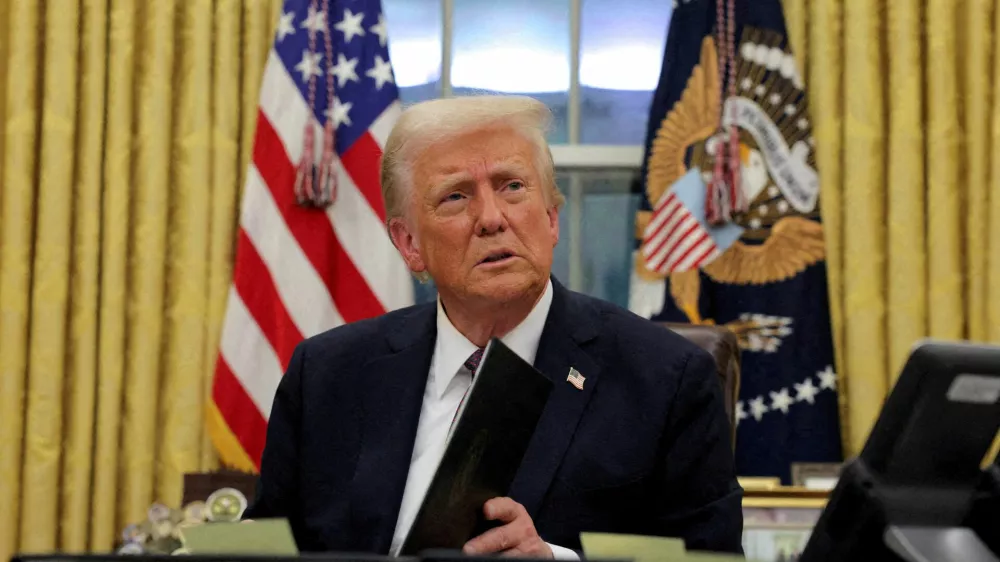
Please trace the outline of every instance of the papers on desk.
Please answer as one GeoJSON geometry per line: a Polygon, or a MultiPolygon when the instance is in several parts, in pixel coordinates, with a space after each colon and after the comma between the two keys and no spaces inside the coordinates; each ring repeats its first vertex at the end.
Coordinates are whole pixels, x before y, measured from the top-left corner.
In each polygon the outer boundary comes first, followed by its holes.
{"type": "Polygon", "coordinates": [[[254,555],[297,556],[299,553],[288,521],[284,519],[270,519],[231,523],[209,523],[186,528],[181,531],[181,539],[185,549],[190,555],[254,555]]]}
{"type": "Polygon", "coordinates": [[[744,558],[738,555],[695,552],[687,552],[681,539],[649,536],[597,533],[581,533],[581,541],[585,557],[589,559],[599,559],[632,560],[636,562],[727,562],[736,561],[745,562],[744,558]]]}

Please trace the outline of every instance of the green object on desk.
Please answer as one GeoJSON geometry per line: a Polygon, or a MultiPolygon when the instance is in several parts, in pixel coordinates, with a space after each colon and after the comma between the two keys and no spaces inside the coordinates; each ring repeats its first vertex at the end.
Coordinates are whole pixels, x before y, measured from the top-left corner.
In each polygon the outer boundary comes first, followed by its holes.
{"type": "Polygon", "coordinates": [[[185,549],[194,555],[213,554],[297,556],[299,553],[288,521],[284,519],[270,519],[245,522],[223,523],[209,523],[186,528],[181,531],[181,538],[185,549]]]}
{"type": "Polygon", "coordinates": [[[702,552],[687,552],[681,539],[651,536],[599,533],[581,533],[581,541],[585,556],[592,559],[605,559],[634,560],[634,562],[719,562],[744,561],[743,556],[702,552]]]}
{"type": "Polygon", "coordinates": [[[650,536],[601,533],[581,533],[581,541],[585,556],[589,558],[618,559],[630,559],[636,562],[671,562],[683,560],[685,553],[684,542],[680,539],[650,536]]]}

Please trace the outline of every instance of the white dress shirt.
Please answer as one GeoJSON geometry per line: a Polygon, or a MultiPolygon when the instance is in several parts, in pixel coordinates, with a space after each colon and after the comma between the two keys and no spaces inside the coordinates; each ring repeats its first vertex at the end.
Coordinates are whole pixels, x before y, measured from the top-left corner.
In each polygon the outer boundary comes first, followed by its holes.
{"type": "MultiPolygon", "coordinates": [[[[424,394],[410,466],[390,551],[394,556],[398,553],[412,524],[443,454],[451,423],[472,380],[472,374],[463,364],[479,348],[454,328],[438,299],[436,321],[437,335],[424,394]]],[[[539,301],[522,323],[500,339],[515,353],[529,363],[534,363],[539,343],[552,301],[552,288],[550,280],[539,301]]],[[[549,544],[557,559],[578,560],[577,554],[572,550],[549,544]]]]}

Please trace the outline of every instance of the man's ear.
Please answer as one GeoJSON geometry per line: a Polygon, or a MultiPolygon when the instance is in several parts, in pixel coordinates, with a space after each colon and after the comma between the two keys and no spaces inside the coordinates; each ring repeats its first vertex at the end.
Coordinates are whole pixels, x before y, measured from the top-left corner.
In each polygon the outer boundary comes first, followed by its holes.
{"type": "Polygon", "coordinates": [[[557,206],[553,205],[548,208],[547,212],[550,224],[550,232],[553,242],[553,248],[557,245],[559,238],[559,210],[557,206]]]}
{"type": "Polygon", "coordinates": [[[410,270],[414,273],[420,273],[426,271],[426,267],[419,251],[418,241],[404,220],[400,218],[394,218],[389,220],[389,234],[394,244],[410,270]]]}

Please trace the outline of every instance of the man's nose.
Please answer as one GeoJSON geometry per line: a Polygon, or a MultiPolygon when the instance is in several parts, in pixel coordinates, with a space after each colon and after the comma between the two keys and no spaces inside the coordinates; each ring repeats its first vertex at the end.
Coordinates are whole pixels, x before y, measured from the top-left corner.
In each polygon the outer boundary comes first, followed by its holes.
{"type": "Polygon", "coordinates": [[[502,231],[505,227],[505,218],[502,211],[502,202],[499,196],[491,186],[481,186],[477,191],[476,196],[480,204],[475,206],[478,211],[476,230],[481,235],[487,235],[502,231]]]}

